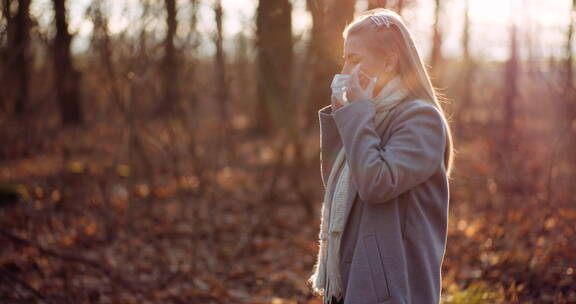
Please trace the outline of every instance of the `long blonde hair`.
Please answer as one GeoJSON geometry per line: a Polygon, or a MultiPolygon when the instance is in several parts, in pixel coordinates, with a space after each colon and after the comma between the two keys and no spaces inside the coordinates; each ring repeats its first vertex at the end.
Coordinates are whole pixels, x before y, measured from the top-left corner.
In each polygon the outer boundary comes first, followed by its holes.
{"type": "Polygon", "coordinates": [[[386,54],[390,52],[395,52],[398,56],[398,70],[404,86],[408,89],[409,97],[407,100],[417,99],[421,99],[430,103],[436,107],[440,112],[445,125],[447,142],[444,154],[444,159],[445,169],[449,179],[453,170],[453,160],[455,151],[453,144],[453,139],[446,113],[440,104],[448,101],[433,87],[428,73],[416,47],[411,34],[405,25],[400,15],[391,10],[382,8],[375,8],[361,13],[349,24],[347,25],[342,33],[344,40],[351,34],[361,34],[371,39],[364,39],[368,49],[379,54],[386,54]],[[390,23],[390,27],[383,26],[377,26],[369,17],[375,15],[385,15],[390,23]]]}

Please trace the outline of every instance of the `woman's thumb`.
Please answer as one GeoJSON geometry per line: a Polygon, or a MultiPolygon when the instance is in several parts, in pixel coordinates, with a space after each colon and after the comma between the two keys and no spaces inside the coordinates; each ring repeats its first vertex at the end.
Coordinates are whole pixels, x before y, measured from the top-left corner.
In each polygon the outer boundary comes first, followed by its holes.
{"type": "Polygon", "coordinates": [[[374,90],[376,82],[377,82],[375,78],[371,78],[373,79],[370,79],[369,84],[367,86],[367,90],[370,94],[370,96],[373,96],[374,90]]]}

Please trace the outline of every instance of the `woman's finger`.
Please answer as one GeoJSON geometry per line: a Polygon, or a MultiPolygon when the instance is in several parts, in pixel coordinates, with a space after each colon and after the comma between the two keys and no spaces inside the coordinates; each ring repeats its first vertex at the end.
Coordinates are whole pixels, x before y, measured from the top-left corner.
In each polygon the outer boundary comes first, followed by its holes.
{"type": "Polygon", "coordinates": [[[377,81],[375,80],[377,79],[372,78],[371,80],[370,78],[369,84],[368,84],[366,89],[369,94],[369,95],[372,99],[373,96],[374,88],[377,81]]]}
{"type": "Polygon", "coordinates": [[[350,87],[359,86],[359,80],[358,73],[360,64],[359,66],[359,64],[355,66],[351,74],[351,76],[349,80],[350,82],[350,87]]]}
{"type": "Polygon", "coordinates": [[[347,75],[337,74],[333,79],[332,84],[331,82],[331,87],[338,87],[346,83],[349,78],[350,78],[349,75],[347,75]]]}

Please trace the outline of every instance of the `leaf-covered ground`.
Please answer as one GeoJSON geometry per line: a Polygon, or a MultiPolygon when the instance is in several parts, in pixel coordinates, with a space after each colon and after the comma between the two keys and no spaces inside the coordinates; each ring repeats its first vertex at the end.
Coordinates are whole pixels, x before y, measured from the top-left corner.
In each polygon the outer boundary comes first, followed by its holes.
{"type": "MultiPolygon", "coordinates": [[[[44,302],[76,303],[322,303],[312,295],[306,283],[316,257],[321,193],[317,133],[304,140],[299,159],[293,145],[285,147],[283,159],[277,152],[283,142],[237,137],[230,155],[211,137],[184,138],[184,127],[176,123],[159,122],[129,132],[122,125],[106,124],[83,129],[52,131],[40,128],[14,135],[2,151],[4,158],[1,164],[2,202],[0,215],[0,303],[44,302]]],[[[573,173],[561,157],[550,172],[549,149],[517,144],[502,153],[487,136],[462,140],[451,186],[449,236],[443,271],[443,301],[447,303],[576,303],[576,249],[574,192],[568,191],[573,173]]]]}

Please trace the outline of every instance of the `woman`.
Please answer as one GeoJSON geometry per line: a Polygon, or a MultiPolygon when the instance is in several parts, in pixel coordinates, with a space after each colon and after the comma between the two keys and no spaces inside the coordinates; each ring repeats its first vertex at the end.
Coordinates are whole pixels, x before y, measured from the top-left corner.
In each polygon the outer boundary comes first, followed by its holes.
{"type": "Polygon", "coordinates": [[[325,190],[320,231],[320,248],[314,272],[309,281],[315,293],[324,297],[324,303],[366,304],[385,303],[439,303],[441,292],[441,268],[444,256],[447,236],[449,197],[449,178],[452,170],[453,154],[452,138],[449,125],[411,35],[399,15],[387,9],[373,9],[363,13],[347,26],[343,32],[345,64],[341,73],[336,75],[332,84],[333,93],[332,104],[319,110],[321,134],[321,174],[325,190]]]}

